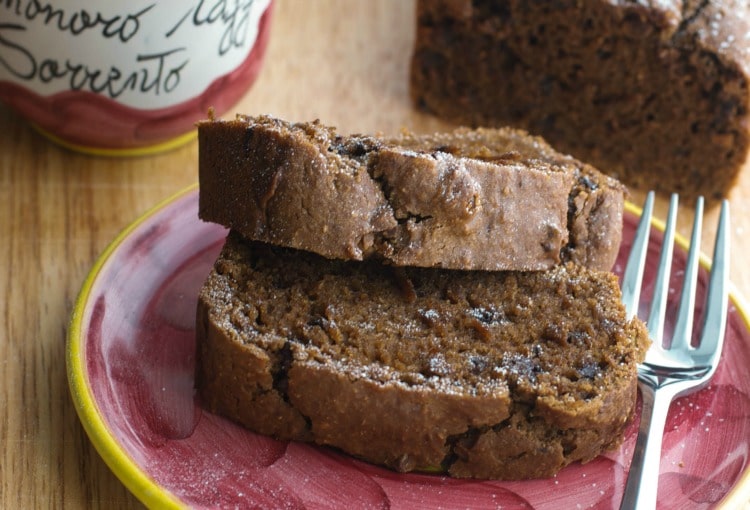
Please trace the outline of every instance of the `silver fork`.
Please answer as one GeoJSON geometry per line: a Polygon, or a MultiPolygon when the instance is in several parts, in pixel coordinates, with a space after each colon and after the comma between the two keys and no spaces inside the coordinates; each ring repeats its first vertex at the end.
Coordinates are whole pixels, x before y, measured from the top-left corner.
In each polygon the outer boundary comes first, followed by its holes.
{"type": "MultiPolygon", "coordinates": [[[[638,379],[643,401],[641,422],[621,509],[654,509],[656,505],[663,431],[671,401],[707,386],[717,367],[723,344],[728,303],[728,233],[729,213],[727,200],[723,201],[717,231],[701,336],[697,347],[691,346],[692,332],[703,208],[703,197],[697,200],[685,274],[673,336],[668,347],[662,345],[664,320],[669,288],[669,279],[678,203],[677,195],[672,195],[661,250],[652,301],[647,325],[652,344],[643,363],[638,366],[638,379]]],[[[654,193],[650,192],[647,197],[633,243],[622,282],[623,301],[629,318],[637,314],[653,209],[654,193]]]]}

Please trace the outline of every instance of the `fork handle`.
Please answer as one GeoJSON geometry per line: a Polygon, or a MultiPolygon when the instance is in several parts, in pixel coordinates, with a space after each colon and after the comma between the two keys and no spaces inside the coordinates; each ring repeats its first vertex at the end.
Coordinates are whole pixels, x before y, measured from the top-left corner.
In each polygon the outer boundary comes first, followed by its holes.
{"type": "Polygon", "coordinates": [[[620,510],[651,510],[656,508],[658,481],[660,469],[661,452],[663,433],[672,397],[669,391],[656,391],[646,384],[641,384],[642,411],[638,435],[622,502],[620,506],[620,510]]]}

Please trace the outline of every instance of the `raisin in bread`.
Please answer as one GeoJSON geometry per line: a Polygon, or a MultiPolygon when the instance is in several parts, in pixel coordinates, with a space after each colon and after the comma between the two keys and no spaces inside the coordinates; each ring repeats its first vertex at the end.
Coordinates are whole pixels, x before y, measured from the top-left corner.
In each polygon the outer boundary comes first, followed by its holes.
{"type": "Polygon", "coordinates": [[[292,123],[266,116],[256,117],[239,116],[233,121],[209,120],[199,124],[200,218],[237,230],[247,238],[309,251],[331,258],[362,260],[372,257],[385,259],[396,265],[491,270],[543,270],[569,260],[596,269],[610,269],[619,248],[625,187],[593,168],[552,150],[544,141],[510,129],[466,130],[440,135],[419,136],[406,133],[400,137],[344,136],[318,122],[292,123]]]}
{"type": "Polygon", "coordinates": [[[638,319],[626,320],[615,275],[566,263],[540,272],[486,272],[388,266],[372,260],[361,262],[326,259],[316,254],[246,240],[232,231],[200,294],[197,319],[198,359],[196,385],[206,407],[255,431],[284,440],[307,441],[335,447],[363,459],[402,471],[439,467],[454,477],[516,479],[551,476],[568,463],[588,460],[619,444],[636,402],[636,364],[642,359],[648,340],[644,325],[638,319]]]}
{"type": "Polygon", "coordinates": [[[420,0],[417,9],[417,33],[411,72],[411,90],[414,101],[424,109],[465,125],[513,125],[542,136],[557,148],[584,160],[634,187],[672,191],[688,196],[702,194],[714,199],[728,192],[747,157],[750,140],[750,38],[750,3],[744,0],[664,1],[567,0],[555,2],[519,0],[474,1],[468,0],[420,0]]]}

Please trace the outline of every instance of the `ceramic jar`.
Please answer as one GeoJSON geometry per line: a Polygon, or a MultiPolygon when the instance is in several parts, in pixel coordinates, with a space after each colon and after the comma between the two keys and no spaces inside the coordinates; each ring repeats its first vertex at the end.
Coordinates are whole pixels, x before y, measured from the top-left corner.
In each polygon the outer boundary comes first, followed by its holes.
{"type": "Polygon", "coordinates": [[[259,72],[268,40],[271,0],[97,0],[12,0],[0,3],[0,99],[50,138],[73,149],[104,154],[141,154],[168,149],[194,137],[196,121],[206,117],[209,107],[219,116],[230,109],[251,86],[259,72]]]}

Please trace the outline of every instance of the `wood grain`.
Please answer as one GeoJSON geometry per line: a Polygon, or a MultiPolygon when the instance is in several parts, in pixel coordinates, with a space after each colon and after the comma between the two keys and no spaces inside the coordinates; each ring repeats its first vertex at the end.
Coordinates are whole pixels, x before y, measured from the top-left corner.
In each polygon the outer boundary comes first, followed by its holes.
{"type": "MultiPolygon", "coordinates": [[[[65,150],[47,141],[7,108],[0,107],[0,291],[3,297],[0,306],[0,508],[140,508],[140,504],[111,473],[91,445],[80,425],[68,393],[64,354],[67,323],[77,293],[90,267],[109,242],[129,223],[153,205],[197,180],[197,147],[195,142],[167,153],[151,157],[119,159],[87,156],[65,150]]],[[[235,109],[250,114],[268,113],[296,120],[322,119],[346,132],[396,132],[404,126],[423,133],[451,126],[414,110],[408,96],[408,66],[414,34],[413,1],[277,0],[270,45],[260,78],[235,109]]],[[[731,278],[743,295],[750,294],[750,271],[742,256],[750,251],[750,173],[746,171],[731,195],[733,220],[732,239],[734,256],[731,278]]],[[[706,220],[705,243],[712,243],[717,210],[711,210],[706,220]]],[[[691,219],[688,206],[678,228],[685,234],[691,219]]],[[[666,205],[661,198],[656,210],[663,218],[666,205]]],[[[643,194],[635,193],[632,200],[640,203],[643,194]]]]}

